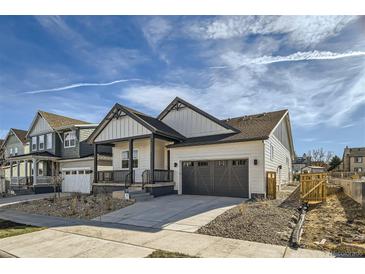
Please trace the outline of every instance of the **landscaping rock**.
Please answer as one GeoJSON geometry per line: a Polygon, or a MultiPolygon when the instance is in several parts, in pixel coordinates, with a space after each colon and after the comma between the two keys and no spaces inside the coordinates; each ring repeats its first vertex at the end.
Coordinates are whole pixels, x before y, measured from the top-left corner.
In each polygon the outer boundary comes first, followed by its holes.
{"type": "Polygon", "coordinates": [[[103,194],[92,196],[94,195],[84,195],[75,195],[66,197],[56,198],[57,199],[52,198],[37,200],[6,206],[5,208],[17,210],[27,213],[60,217],[66,217],[84,219],[92,219],[112,211],[126,207],[134,203],[134,200],[128,200],[114,199],[111,195],[103,194]]]}

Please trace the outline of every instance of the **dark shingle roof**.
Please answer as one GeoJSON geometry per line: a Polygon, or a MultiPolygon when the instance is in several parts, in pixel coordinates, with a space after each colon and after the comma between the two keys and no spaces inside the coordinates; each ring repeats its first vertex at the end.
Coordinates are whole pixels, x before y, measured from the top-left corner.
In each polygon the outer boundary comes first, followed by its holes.
{"type": "Polygon", "coordinates": [[[90,123],[76,119],[60,115],[47,112],[43,111],[39,111],[40,115],[47,121],[50,126],[54,129],[70,126],[82,124],[90,124],[90,123]]]}
{"type": "Polygon", "coordinates": [[[188,138],[183,142],[169,146],[174,147],[192,145],[197,145],[215,143],[223,143],[240,141],[261,140],[267,139],[272,131],[286,112],[288,110],[282,110],[278,111],[245,116],[222,120],[222,121],[239,130],[238,133],[227,134],[207,136],[188,138]]]}
{"type": "Polygon", "coordinates": [[[354,157],[365,156],[365,147],[362,147],[358,148],[349,148],[349,153],[347,154],[351,157],[354,157]]]}
{"type": "Polygon", "coordinates": [[[11,129],[21,141],[24,145],[27,141],[27,137],[26,139],[27,131],[13,128],[11,129]]]}
{"type": "Polygon", "coordinates": [[[185,137],[164,123],[157,119],[153,117],[147,116],[148,115],[136,114],[147,123],[156,129],[156,133],[161,133],[169,135],[167,136],[175,137],[179,139],[185,139],[185,137]]]}

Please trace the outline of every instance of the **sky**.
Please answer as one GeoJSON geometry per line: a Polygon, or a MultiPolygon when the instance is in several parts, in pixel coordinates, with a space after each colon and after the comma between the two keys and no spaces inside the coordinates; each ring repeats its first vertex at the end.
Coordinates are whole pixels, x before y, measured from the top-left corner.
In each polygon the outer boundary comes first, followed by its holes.
{"type": "Polygon", "coordinates": [[[117,102],[154,116],[158,115],[177,95],[220,119],[283,109],[289,110],[296,154],[300,155],[312,149],[323,148],[342,156],[344,146],[356,147],[365,146],[365,17],[350,16],[121,16],[0,16],[0,138],[5,137],[10,127],[28,130],[37,110],[43,110],[95,123],[99,123],[113,105],[117,102]]]}

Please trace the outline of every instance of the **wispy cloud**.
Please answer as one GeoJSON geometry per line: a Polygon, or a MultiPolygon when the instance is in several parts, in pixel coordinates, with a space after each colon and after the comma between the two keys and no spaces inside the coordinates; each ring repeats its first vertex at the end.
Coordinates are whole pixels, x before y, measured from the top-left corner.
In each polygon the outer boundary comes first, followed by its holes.
{"type": "Polygon", "coordinates": [[[305,47],[315,45],[328,38],[336,35],[345,27],[359,17],[354,16],[228,16],[222,16],[211,19],[200,20],[186,26],[186,33],[197,39],[224,39],[241,38],[250,35],[286,34],[289,42],[298,46],[305,47]]]}
{"type": "MultiPolygon", "coordinates": [[[[339,53],[328,51],[316,51],[301,52],[297,52],[293,54],[285,56],[264,56],[256,58],[251,58],[236,52],[230,52],[222,56],[222,59],[226,62],[231,66],[236,67],[246,66],[251,65],[264,65],[283,62],[296,62],[300,61],[321,60],[333,60],[345,58],[356,57],[365,57],[365,51],[351,51],[343,53],[339,53]]],[[[229,66],[213,66],[209,68],[220,69],[228,68],[229,66]]]]}
{"type": "Polygon", "coordinates": [[[65,86],[54,88],[29,91],[24,92],[24,93],[29,94],[37,94],[41,93],[54,92],[67,90],[82,87],[92,87],[105,86],[109,86],[121,83],[129,82],[134,81],[143,81],[140,79],[119,79],[121,80],[116,80],[111,82],[97,83],[77,83],[65,86]]]}

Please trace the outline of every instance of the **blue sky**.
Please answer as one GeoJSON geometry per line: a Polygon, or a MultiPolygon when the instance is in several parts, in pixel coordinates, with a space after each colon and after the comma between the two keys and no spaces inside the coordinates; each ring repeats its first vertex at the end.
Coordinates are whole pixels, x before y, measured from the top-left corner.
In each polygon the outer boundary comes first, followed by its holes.
{"type": "Polygon", "coordinates": [[[10,127],[28,129],[36,111],[40,109],[98,123],[116,101],[156,116],[175,96],[179,96],[219,118],[224,118],[288,108],[290,113],[296,151],[300,154],[314,148],[322,147],[341,155],[344,146],[365,146],[365,17],[335,16],[203,16],[170,16],[166,17],[144,16],[76,16],[56,17],[0,16],[0,137],[4,137],[10,127]]]}

